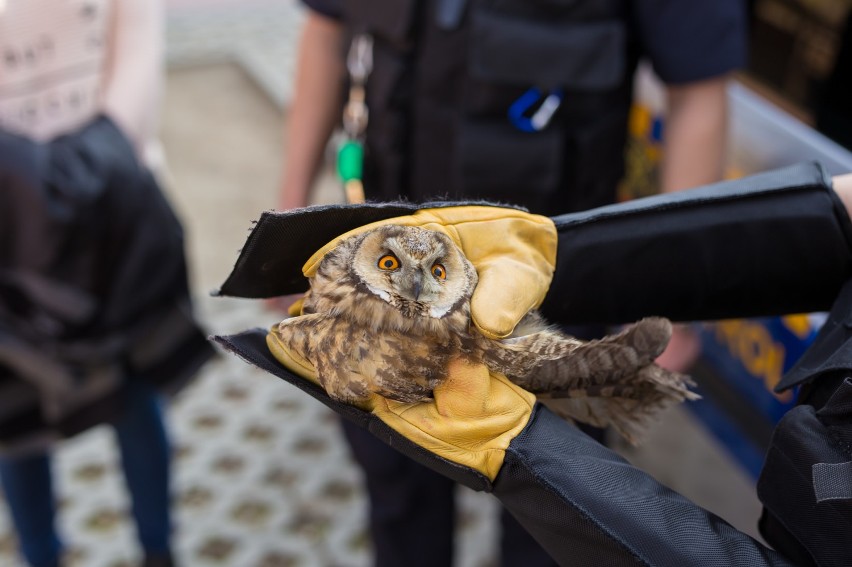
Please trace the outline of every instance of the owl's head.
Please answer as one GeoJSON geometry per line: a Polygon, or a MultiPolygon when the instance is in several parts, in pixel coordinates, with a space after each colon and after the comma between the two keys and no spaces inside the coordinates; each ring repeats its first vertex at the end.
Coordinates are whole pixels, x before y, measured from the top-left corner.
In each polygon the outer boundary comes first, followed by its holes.
{"type": "Polygon", "coordinates": [[[451,239],[442,233],[421,228],[396,225],[386,225],[366,234],[355,252],[353,261],[354,271],[360,282],[371,293],[398,309],[406,317],[422,317],[441,318],[455,311],[469,300],[477,283],[476,270],[451,239]]]}

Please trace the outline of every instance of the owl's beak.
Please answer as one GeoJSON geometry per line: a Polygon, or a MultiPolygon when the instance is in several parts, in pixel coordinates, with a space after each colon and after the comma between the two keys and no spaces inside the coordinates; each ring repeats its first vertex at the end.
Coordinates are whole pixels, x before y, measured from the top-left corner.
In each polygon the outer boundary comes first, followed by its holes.
{"type": "Polygon", "coordinates": [[[412,289],[412,293],[414,300],[418,300],[422,289],[423,276],[421,272],[417,271],[413,276],[412,289]]]}

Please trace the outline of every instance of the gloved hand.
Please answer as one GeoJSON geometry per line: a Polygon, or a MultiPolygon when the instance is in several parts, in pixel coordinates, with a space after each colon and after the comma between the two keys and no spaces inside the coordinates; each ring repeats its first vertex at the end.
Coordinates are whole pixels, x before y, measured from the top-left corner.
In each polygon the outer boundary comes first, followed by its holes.
{"type": "MultiPolygon", "coordinates": [[[[374,394],[359,408],[349,407],[330,399],[320,387],[307,387],[279,366],[272,372],[302,388],[345,416],[362,422],[377,436],[423,463],[473,488],[487,488],[499,472],[509,443],[526,426],[535,403],[535,396],[512,383],[502,375],[490,373],[484,365],[474,365],[455,359],[448,370],[448,379],[433,391],[433,400],[423,403],[400,403],[374,394]]],[[[551,219],[508,208],[481,206],[463,206],[420,210],[411,215],[389,219],[360,227],[333,240],[316,252],[304,265],[303,274],[311,278],[325,254],[346,238],[384,224],[417,226],[445,233],[462,249],[479,273],[479,282],[472,299],[472,319],[482,333],[495,338],[508,336],[522,317],[541,303],[547,291],[554,270],[557,234],[551,219]]],[[[314,385],[319,384],[315,370],[310,363],[278,341],[273,333],[265,336],[269,352],[289,371],[314,385]]],[[[219,340],[224,346],[241,354],[236,346],[219,340]]],[[[295,304],[292,314],[298,315],[300,306],[295,304]]],[[[256,362],[255,356],[241,355],[256,362]]]]}

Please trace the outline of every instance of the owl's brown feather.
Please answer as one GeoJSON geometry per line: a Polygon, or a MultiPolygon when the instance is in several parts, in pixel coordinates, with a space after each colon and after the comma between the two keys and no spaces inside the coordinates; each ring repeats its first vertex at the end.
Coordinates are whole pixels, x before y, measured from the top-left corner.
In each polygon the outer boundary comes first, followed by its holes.
{"type": "Polygon", "coordinates": [[[470,319],[470,298],[477,283],[476,270],[447,236],[421,228],[388,225],[345,240],[322,260],[305,298],[302,316],[282,321],[273,331],[283,344],[315,365],[322,386],[333,398],[357,404],[373,393],[404,402],[415,402],[429,398],[434,387],[446,377],[447,364],[454,356],[480,362],[542,398],[548,398],[560,415],[598,426],[611,425],[631,442],[637,440],[647,420],[669,404],[698,397],[687,388],[693,383],[685,376],[665,370],[652,363],[668,344],[672,325],[664,318],[645,318],[619,333],[594,341],[582,341],[548,326],[535,311],[526,316],[509,339],[492,340],[477,332],[470,319]]]}

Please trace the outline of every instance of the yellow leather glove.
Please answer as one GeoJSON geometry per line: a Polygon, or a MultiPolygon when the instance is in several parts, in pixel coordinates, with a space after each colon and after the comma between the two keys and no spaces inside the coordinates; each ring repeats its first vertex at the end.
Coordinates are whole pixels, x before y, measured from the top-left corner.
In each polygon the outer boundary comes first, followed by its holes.
{"type": "MultiPolygon", "coordinates": [[[[462,250],[477,270],[479,282],[471,300],[472,321],[482,333],[492,338],[502,338],[510,335],[522,317],[541,304],[550,284],[555,266],[557,235],[552,219],[508,208],[488,206],[456,206],[419,210],[411,215],[393,218],[362,226],[337,237],[317,251],[303,266],[303,275],[312,278],[324,256],[344,239],[386,224],[416,226],[445,233],[462,250]]],[[[461,360],[451,363],[446,381],[434,391],[432,401],[414,404],[396,402],[374,394],[361,409],[370,413],[413,443],[444,459],[472,469],[493,481],[502,466],[506,448],[528,423],[536,396],[509,382],[503,375],[491,374],[484,365],[471,365],[461,360]]],[[[268,347],[273,356],[293,373],[318,384],[315,369],[304,359],[281,344],[272,332],[266,338],[268,347]]],[[[297,316],[302,312],[300,302],[291,307],[291,315],[297,316]]]]}
{"type": "MultiPolygon", "coordinates": [[[[435,389],[432,401],[416,403],[401,403],[373,394],[361,408],[379,418],[392,429],[417,445],[449,461],[475,470],[493,482],[502,465],[508,445],[523,429],[529,420],[536,399],[533,394],[515,385],[500,374],[492,373],[482,364],[470,364],[461,360],[453,360],[448,370],[448,379],[435,389]]],[[[266,340],[270,351],[274,357],[293,373],[319,385],[315,370],[310,363],[278,342],[274,334],[269,333],[266,340]]]]}
{"type": "MultiPolygon", "coordinates": [[[[304,265],[303,272],[306,277],[313,276],[322,258],[343,239],[388,224],[416,226],[445,233],[463,251],[478,273],[479,282],[471,300],[472,322],[487,337],[496,339],[508,337],[524,315],[541,304],[551,283],[556,261],[557,233],[555,226],[550,218],[508,208],[489,206],[455,206],[443,208],[420,209],[411,215],[383,220],[357,228],[336,238],[317,251],[304,265]]],[[[301,312],[295,307],[291,314],[301,312]]]]}

